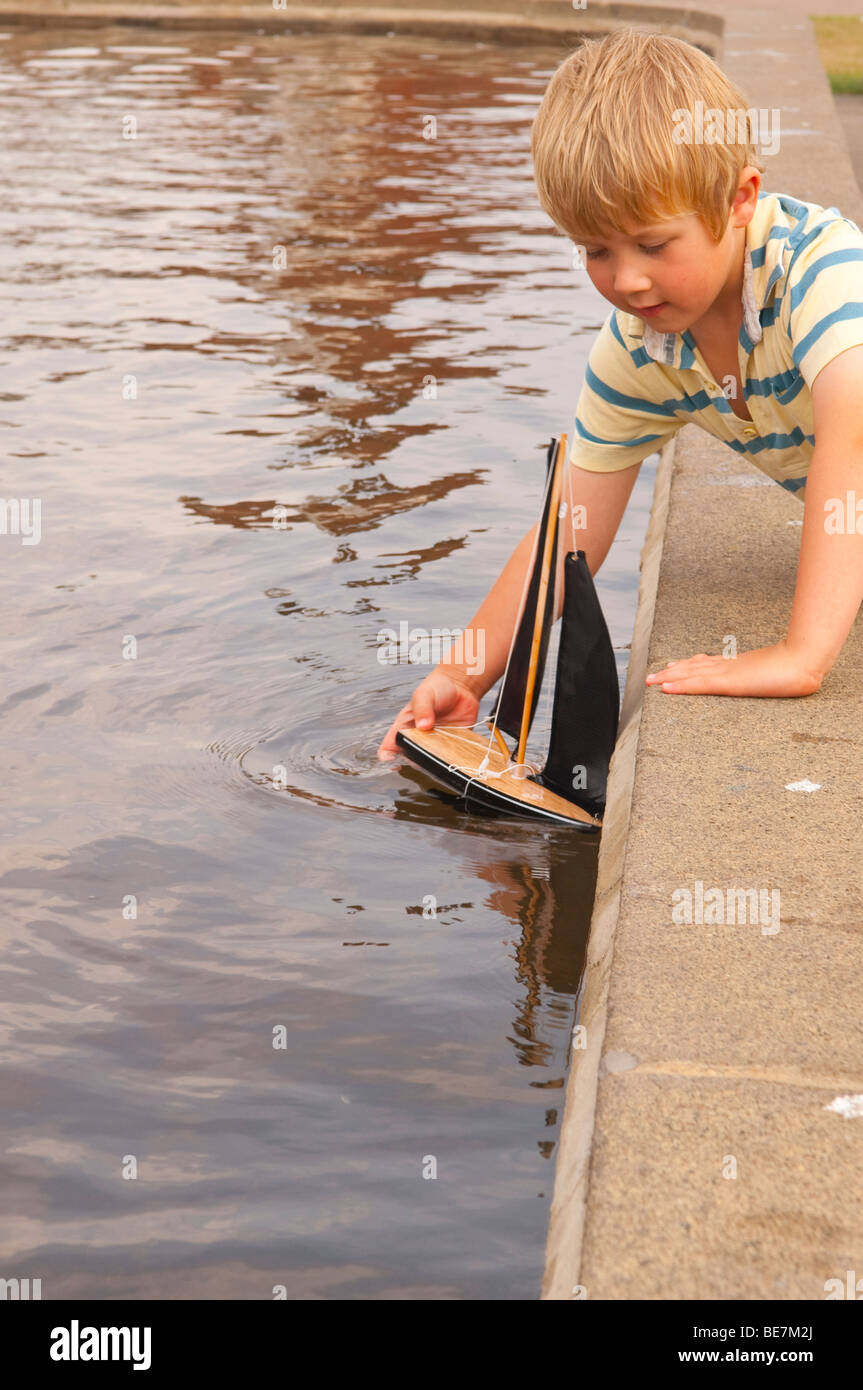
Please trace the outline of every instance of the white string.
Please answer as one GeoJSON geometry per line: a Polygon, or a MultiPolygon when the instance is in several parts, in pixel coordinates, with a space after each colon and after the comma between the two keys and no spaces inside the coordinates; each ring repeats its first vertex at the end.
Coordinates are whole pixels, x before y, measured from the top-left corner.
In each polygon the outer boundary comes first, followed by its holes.
{"type": "MultiPolygon", "coordinates": [[[[534,725],[534,729],[539,732],[542,745],[547,751],[550,743],[553,700],[552,687],[554,683],[546,680],[540,698],[541,709],[537,720],[534,725]]],[[[552,612],[556,615],[558,602],[562,597],[562,581],[559,569],[559,558],[562,541],[563,524],[567,509],[566,500],[561,500],[558,510],[558,522],[553,561],[553,581],[554,595],[552,612]]],[[[555,636],[550,634],[546,665],[550,669],[557,647],[555,636]]]]}
{"type": "MultiPolygon", "coordinates": [[[[572,543],[572,550],[577,553],[577,539],[574,508],[572,467],[568,460],[564,464],[567,482],[568,500],[561,501],[558,514],[559,526],[555,556],[555,600],[554,611],[557,612],[559,602],[562,615],[565,586],[565,566],[561,573],[559,565],[559,547],[563,544],[562,535],[563,524],[565,516],[569,512],[572,543]]],[[[550,737],[552,710],[552,697],[550,688],[547,684],[543,698],[544,740],[547,747],[550,737]]],[[[559,648],[560,632],[557,639],[559,648]]]]}
{"type": "MultiPolygon", "coordinates": [[[[502,694],[505,687],[519,625],[523,610],[538,550],[540,526],[537,526],[537,531],[525,577],[521,596],[515,620],[509,649],[500,689],[502,694]]],[[[488,757],[494,743],[500,699],[497,699],[486,752],[482,763],[478,769],[478,773],[487,771],[488,757]]],[[[555,469],[554,463],[547,470],[547,474],[540,515],[540,521],[545,511],[546,503],[553,480],[555,469]]]]}
{"type": "MultiPolygon", "coordinates": [[[[500,778],[507,772],[519,766],[509,757],[502,769],[496,771],[488,767],[488,751],[477,769],[477,772],[470,777],[465,788],[465,795],[471,782],[475,780],[482,774],[489,778],[500,778]]],[[[454,731],[460,729],[471,732],[483,725],[485,721],[478,721],[474,726],[445,726],[447,735],[472,747],[474,742],[460,735],[454,731]]],[[[448,764],[449,771],[462,772],[463,770],[454,764],[448,764]]]]}
{"type": "MultiPolygon", "coordinates": [[[[562,531],[565,517],[568,509],[570,520],[572,551],[577,553],[577,539],[573,493],[573,482],[572,467],[568,461],[564,464],[567,480],[568,501],[562,500],[558,511],[559,527],[555,557],[555,613],[560,605],[562,623],[563,598],[565,591],[565,566],[561,573],[559,566],[559,547],[563,545],[562,531]]],[[[544,746],[548,747],[551,735],[551,724],[553,709],[553,700],[550,684],[546,682],[546,688],[542,696],[543,712],[543,731],[544,746]]],[[[557,652],[563,631],[559,630],[557,652]]]]}
{"type": "Polygon", "coordinates": [[[571,524],[572,546],[573,552],[577,553],[577,540],[574,511],[573,490],[572,465],[567,466],[568,485],[570,516],[571,524]]]}

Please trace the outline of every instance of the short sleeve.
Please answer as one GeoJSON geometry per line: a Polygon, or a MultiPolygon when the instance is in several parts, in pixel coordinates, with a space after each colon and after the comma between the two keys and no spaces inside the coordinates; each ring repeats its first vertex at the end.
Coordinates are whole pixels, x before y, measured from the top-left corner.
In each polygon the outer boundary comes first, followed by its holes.
{"type": "Polygon", "coordinates": [[[569,462],[590,471],[613,472],[632,466],[659,449],[684,426],[685,420],[677,417],[668,404],[670,384],[662,369],[645,351],[636,338],[631,349],[626,345],[616,310],[608,316],[591,349],[576,412],[575,428],[569,462]]]}
{"type": "Polygon", "coordinates": [[[788,329],[794,362],[810,389],[820,371],[846,349],[863,344],[863,234],[855,223],[838,215],[814,236],[807,235],[802,244],[794,253],[788,267],[785,295],[788,301],[788,329]]]}

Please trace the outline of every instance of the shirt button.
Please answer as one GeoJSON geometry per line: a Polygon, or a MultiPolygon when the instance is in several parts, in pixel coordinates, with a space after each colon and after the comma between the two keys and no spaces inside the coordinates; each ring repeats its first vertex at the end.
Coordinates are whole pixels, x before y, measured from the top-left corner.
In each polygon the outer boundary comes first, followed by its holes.
{"type": "Polygon", "coordinates": [[[742,432],[744,436],[750,437],[758,435],[758,429],[753,425],[745,425],[742,432]]]}

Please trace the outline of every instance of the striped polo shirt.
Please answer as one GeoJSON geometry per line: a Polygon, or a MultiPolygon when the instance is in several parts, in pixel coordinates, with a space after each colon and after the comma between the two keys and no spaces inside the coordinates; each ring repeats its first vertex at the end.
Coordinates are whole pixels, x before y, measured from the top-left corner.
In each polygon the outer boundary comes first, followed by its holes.
{"type": "Polygon", "coordinates": [[[863,343],[863,232],[834,207],[826,208],[785,195],[760,192],[754,216],[747,226],[742,296],[743,320],[738,339],[738,367],[752,424],[739,418],[701,355],[690,332],[659,332],[638,316],[614,309],[605,321],[591,349],[578,405],[570,461],[590,471],[615,471],[632,465],[659,449],[687,423],[703,428],[802,500],[815,441],[811,387],[820,370],[844,350],[863,343]]]}

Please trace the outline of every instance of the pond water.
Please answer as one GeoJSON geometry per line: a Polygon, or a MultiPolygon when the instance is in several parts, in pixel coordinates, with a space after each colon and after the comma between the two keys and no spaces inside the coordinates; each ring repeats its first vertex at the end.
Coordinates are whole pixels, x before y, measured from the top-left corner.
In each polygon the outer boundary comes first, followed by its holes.
{"type": "MultiPolygon", "coordinates": [[[[538,1297],[560,1117],[594,884],[596,843],[532,824],[470,816],[415,768],[376,760],[381,735],[423,671],[378,662],[378,632],[401,624],[463,626],[539,509],[548,436],[570,429],[587,350],[608,309],[537,207],[529,162],[529,121],[563,49],[329,35],[151,34],[139,27],[5,32],[0,39],[1,394],[7,494],[41,507],[39,536],[2,535],[7,806],[2,842],[4,1198],[0,1274],[43,1279],[43,1297],[270,1299],[278,1285],[293,1299],[533,1299],[538,1297]]],[[[624,679],[655,462],[648,461],[598,584],[624,679]]]]}

